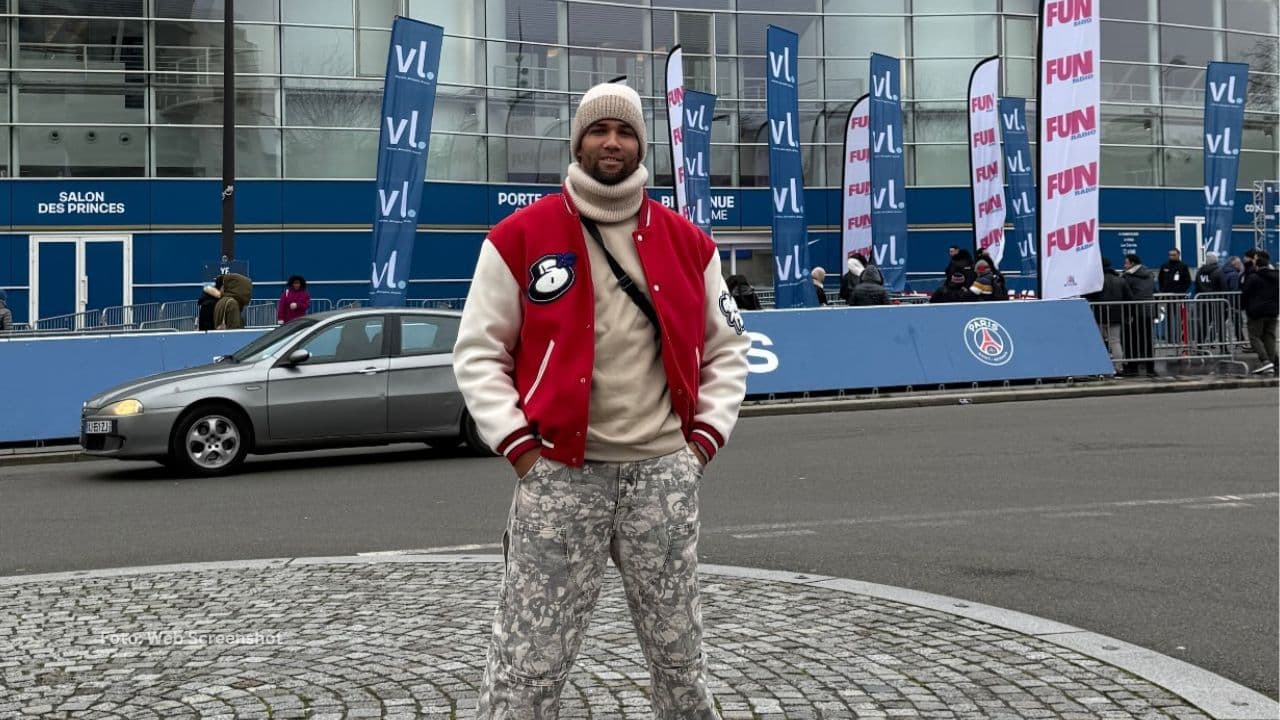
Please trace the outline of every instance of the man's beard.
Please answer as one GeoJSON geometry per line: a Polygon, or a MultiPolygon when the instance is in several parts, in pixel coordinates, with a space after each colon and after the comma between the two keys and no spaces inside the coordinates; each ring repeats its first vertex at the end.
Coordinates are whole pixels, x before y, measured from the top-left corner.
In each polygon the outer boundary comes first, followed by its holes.
{"type": "Polygon", "coordinates": [[[590,177],[603,184],[611,186],[618,184],[627,178],[635,169],[628,170],[625,168],[615,173],[606,173],[598,163],[589,170],[590,177]]]}

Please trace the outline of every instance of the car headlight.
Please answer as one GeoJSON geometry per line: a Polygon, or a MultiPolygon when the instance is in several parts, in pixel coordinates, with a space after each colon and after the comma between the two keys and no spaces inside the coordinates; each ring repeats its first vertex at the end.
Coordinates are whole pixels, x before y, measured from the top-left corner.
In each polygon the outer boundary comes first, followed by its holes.
{"type": "Polygon", "coordinates": [[[143,406],[141,402],[135,399],[126,399],[111,404],[102,409],[101,414],[117,416],[131,416],[143,413],[143,406]]]}

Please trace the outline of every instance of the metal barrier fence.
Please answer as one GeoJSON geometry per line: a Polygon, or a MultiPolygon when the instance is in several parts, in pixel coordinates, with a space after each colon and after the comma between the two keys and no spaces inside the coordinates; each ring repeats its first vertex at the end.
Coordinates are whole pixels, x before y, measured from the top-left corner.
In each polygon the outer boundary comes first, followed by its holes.
{"type": "Polygon", "coordinates": [[[1139,364],[1153,371],[1155,362],[1190,364],[1202,364],[1212,361],[1231,361],[1235,347],[1245,344],[1246,339],[1239,334],[1231,303],[1223,297],[1189,298],[1178,296],[1143,301],[1103,302],[1090,303],[1111,357],[1127,371],[1136,371],[1139,364]]]}
{"type": "Polygon", "coordinates": [[[128,328],[141,327],[143,323],[160,319],[164,303],[150,303],[107,307],[102,312],[102,325],[110,327],[128,328]]]}
{"type": "Polygon", "coordinates": [[[91,310],[84,312],[55,316],[39,319],[33,322],[29,323],[30,331],[79,331],[99,328],[102,324],[102,310],[91,310]]]}

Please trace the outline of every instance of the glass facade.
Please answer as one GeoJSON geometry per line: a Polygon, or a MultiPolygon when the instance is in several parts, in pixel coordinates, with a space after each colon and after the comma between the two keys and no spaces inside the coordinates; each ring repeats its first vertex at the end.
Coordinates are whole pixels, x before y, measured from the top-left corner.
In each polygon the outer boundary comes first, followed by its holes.
{"type": "MultiPolygon", "coordinates": [[[[571,108],[585,88],[621,75],[646,98],[652,146],[647,156],[656,185],[670,184],[671,171],[662,90],[666,51],[677,42],[684,47],[687,86],[719,95],[713,133],[713,184],[746,187],[767,185],[764,88],[764,28],[776,23],[800,34],[801,114],[807,183],[814,188],[839,184],[843,119],[853,101],[867,90],[868,53],[882,52],[903,58],[908,182],[913,185],[962,185],[966,183],[965,82],[975,62],[994,53],[1003,56],[1005,94],[1034,96],[1036,0],[239,0],[235,33],[238,176],[246,178],[371,178],[375,173],[380,94],[392,18],[400,14],[440,24],[446,31],[428,174],[436,180],[506,183],[557,183],[567,163],[571,108]]],[[[0,0],[0,62],[7,63],[0,172],[15,177],[218,177],[221,172],[222,0],[0,0]]],[[[1247,61],[1251,67],[1239,187],[1277,175],[1280,164],[1280,11],[1275,0],[1112,0],[1103,5],[1103,182],[1112,186],[1198,188],[1203,178],[1201,123],[1205,66],[1211,60],[1247,61]]]]}

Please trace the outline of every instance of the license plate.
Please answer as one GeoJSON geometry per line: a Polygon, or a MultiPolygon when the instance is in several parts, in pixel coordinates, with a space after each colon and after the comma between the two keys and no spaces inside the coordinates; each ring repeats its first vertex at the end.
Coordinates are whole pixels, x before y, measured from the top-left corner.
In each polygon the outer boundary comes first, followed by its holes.
{"type": "Polygon", "coordinates": [[[92,420],[84,422],[84,434],[111,434],[114,430],[114,421],[106,420],[92,420]]]}

